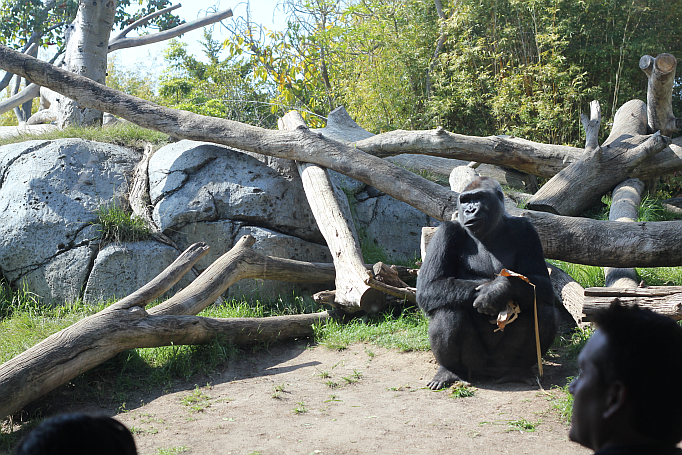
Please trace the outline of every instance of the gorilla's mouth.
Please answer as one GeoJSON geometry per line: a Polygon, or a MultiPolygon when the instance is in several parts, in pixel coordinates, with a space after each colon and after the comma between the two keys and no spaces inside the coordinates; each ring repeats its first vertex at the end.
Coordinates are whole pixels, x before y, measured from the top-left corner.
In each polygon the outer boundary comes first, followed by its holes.
{"type": "Polygon", "coordinates": [[[466,221],[464,225],[466,226],[464,227],[472,227],[479,224],[484,221],[484,218],[471,218],[466,221]]]}

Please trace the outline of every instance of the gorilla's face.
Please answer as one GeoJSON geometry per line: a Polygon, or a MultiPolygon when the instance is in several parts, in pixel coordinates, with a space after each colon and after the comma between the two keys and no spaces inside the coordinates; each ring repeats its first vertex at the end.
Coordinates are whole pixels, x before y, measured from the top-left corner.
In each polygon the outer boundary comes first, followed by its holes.
{"type": "Polygon", "coordinates": [[[461,225],[467,229],[472,235],[480,239],[486,236],[496,229],[504,213],[504,206],[502,201],[494,188],[489,188],[485,184],[484,186],[462,192],[459,197],[458,204],[458,219],[461,225]]]}

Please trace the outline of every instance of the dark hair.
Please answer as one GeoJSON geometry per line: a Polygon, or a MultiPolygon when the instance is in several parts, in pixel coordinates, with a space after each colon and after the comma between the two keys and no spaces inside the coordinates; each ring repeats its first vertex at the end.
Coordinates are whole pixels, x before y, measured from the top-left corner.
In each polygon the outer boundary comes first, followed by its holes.
{"type": "Polygon", "coordinates": [[[607,309],[595,314],[594,321],[600,331],[606,335],[607,341],[606,354],[600,367],[600,371],[606,383],[618,380],[626,386],[633,404],[635,424],[642,434],[657,441],[662,444],[675,445],[682,439],[682,389],[679,385],[682,381],[682,327],[670,318],[636,306],[622,306],[617,300],[607,309]]]}
{"type": "Polygon", "coordinates": [[[88,454],[111,455],[137,455],[135,443],[130,431],[122,424],[111,417],[101,416],[90,416],[83,414],[64,414],[45,420],[25,437],[14,450],[14,455],[84,455],[88,454]]]}

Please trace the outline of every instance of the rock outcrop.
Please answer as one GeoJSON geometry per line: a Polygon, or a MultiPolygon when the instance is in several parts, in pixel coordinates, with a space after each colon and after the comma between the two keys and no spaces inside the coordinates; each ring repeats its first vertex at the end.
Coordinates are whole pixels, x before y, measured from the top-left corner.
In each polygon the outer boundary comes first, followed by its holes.
{"type": "MultiPolygon", "coordinates": [[[[131,175],[142,154],[128,148],[77,139],[25,142],[0,147],[0,273],[13,286],[25,286],[46,301],[58,304],[80,298],[88,302],[124,297],[146,283],[174,260],[179,253],[177,249],[152,239],[129,243],[102,243],[96,210],[106,204],[126,206],[131,175]]],[[[181,249],[202,240],[211,246],[211,252],[196,265],[199,272],[234,245],[237,239],[248,232],[257,239],[255,249],[263,254],[313,262],[331,262],[331,258],[308,205],[296,167],[286,160],[264,157],[208,143],[181,141],[161,148],[150,159],[148,173],[153,222],[181,249]]],[[[333,177],[348,195],[354,196],[356,221],[365,241],[375,243],[389,261],[418,257],[420,228],[433,222],[428,217],[405,204],[349,178],[334,173],[333,177]]],[[[330,288],[331,284],[304,286],[265,280],[244,280],[229,288],[229,296],[239,297],[243,295],[270,298],[297,290],[304,293],[330,288]]],[[[194,276],[187,276],[177,286],[185,286],[194,276]]]]}

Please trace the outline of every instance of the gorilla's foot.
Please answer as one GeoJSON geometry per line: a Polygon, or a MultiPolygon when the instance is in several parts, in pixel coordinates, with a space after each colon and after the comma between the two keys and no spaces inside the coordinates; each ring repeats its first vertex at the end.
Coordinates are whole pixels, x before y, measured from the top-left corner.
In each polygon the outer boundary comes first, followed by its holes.
{"type": "Polygon", "coordinates": [[[498,384],[512,382],[520,382],[525,383],[529,385],[535,385],[537,384],[535,376],[530,369],[515,369],[508,372],[500,378],[495,381],[498,384]]]}
{"type": "Polygon", "coordinates": [[[447,387],[455,382],[460,381],[467,385],[471,385],[467,381],[463,381],[458,375],[447,369],[442,366],[440,366],[435,376],[427,385],[430,389],[435,390],[439,390],[443,388],[447,387]]]}

